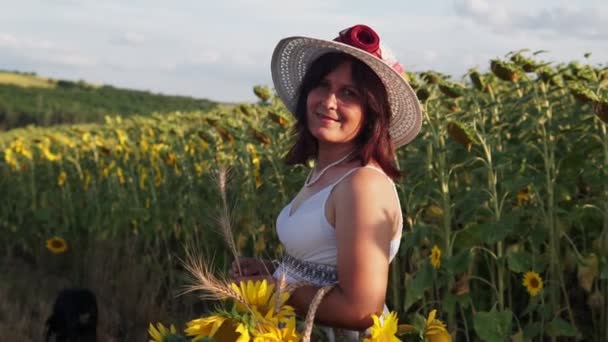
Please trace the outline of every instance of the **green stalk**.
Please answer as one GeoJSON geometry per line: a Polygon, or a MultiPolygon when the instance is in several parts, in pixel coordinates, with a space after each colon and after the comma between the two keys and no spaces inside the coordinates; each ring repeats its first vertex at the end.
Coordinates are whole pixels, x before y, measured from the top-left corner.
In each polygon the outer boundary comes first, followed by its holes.
{"type": "Polygon", "coordinates": [[[460,313],[462,317],[463,325],[464,325],[465,339],[468,342],[470,342],[469,330],[466,318],[466,316],[463,309],[461,305],[459,305],[460,313]]]}
{"type": "MultiPolygon", "coordinates": [[[[549,266],[550,277],[549,281],[556,278],[563,293],[569,317],[570,322],[576,329],[576,324],[567,293],[564,278],[559,266],[560,236],[556,226],[555,217],[555,186],[557,175],[555,156],[555,137],[547,130],[545,125],[551,127],[552,115],[552,110],[548,101],[545,87],[541,87],[543,98],[543,103],[546,108],[545,115],[546,121],[541,120],[540,124],[543,141],[543,159],[545,171],[545,176],[547,196],[547,209],[545,217],[546,225],[549,231],[550,268],[549,266]]],[[[560,310],[559,306],[560,298],[559,290],[551,290],[550,296],[553,312],[556,316],[560,310]]],[[[556,336],[552,336],[552,341],[556,340],[556,336]]]]}
{"type": "MultiPolygon", "coordinates": [[[[451,243],[451,204],[449,184],[449,180],[450,172],[448,168],[447,153],[444,130],[437,129],[433,124],[429,117],[427,104],[425,102],[425,108],[424,113],[432,131],[433,141],[433,145],[437,150],[437,168],[439,173],[439,177],[441,194],[441,205],[443,212],[442,229],[443,227],[443,250],[442,252],[446,259],[450,258],[452,254],[451,243]]],[[[454,284],[454,280],[453,276],[449,276],[444,295],[447,298],[454,284]]],[[[455,323],[455,312],[448,312],[448,326],[453,327],[455,323]]]]}
{"type": "MultiPolygon", "coordinates": [[[[497,188],[497,172],[493,166],[492,153],[483,135],[478,133],[478,138],[484,152],[487,174],[488,187],[491,197],[492,210],[494,215],[494,223],[499,224],[501,217],[501,208],[497,188]]],[[[497,300],[500,311],[504,311],[504,292],[505,288],[504,279],[504,261],[503,263],[504,247],[502,241],[498,241],[496,247],[497,284],[498,282],[497,295],[497,300]]],[[[482,125],[482,131],[484,130],[482,125]]]]}
{"type": "Polygon", "coordinates": [[[390,272],[391,276],[390,278],[391,282],[390,288],[391,292],[391,298],[392,308],[396,308],[401,301],[400,297],[401,291],[400,286],[400,277],[399,258],[397,257],[392,261],[390,266],[391,270],[390,272]]]}
{"type": "Polygon", "coordinates": [[[441,196],[443,213],[443,218],[442,222],[444,233],[444,254],[446,258],[450,258],[452,254],[450,241],[451,233],[451,204],[449,184],[449,171],[447,167],[447,155],[445,147],[445,141],[444,136],[440,135],[438,136],[439,150],[438,158],[440,175],[441,196]]]}
{"type": "MultiPolygon", "coordinates": [[[[604,183],[603,196],[603,244],[600,246],[608,246],[608,184],[604,183]]],[[[608,177],[608,137],[606,124],[600,123],[602,137],[602,141],[604,157],[603,173],[602,178],[605,179],[608,177]]],[[[608,341],[608,310],[604,304],[601,314],[601,322],[605,322],[601,327],[604,331],[604,340],[608,341]]],[[[604,301],[606,302],[608,297],[608,281],[604,281],[603,284],[604,301]]]]}

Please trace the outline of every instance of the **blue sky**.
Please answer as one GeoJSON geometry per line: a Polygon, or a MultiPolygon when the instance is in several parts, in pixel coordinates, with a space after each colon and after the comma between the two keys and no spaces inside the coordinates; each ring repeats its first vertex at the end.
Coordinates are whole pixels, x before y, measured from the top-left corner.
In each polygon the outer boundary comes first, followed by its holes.
{"type": "Polygon", "coordinates": [[[367,24],[377,30],[384,43],[389,46],[409,71],[434,70],[450,74],[457,80],[472,67],[487,69],[490,59],[503,56],[510,51],[525,48],[550,51],[542,56],[544,60],[556,62],[583,60],[584,52],[591,52],[590,64],[608,65],[608,0],[526,0],[431,0],[417,1],[395,0],[308,0],[304,1],[274,0],[224,0],[220,1],[188,0],[165,1],[155,0],[0,0],[0,69],[32,71],[48,77],[79,80],[164,93],[187,95],[229,102],[255,100],[251,88],[257,84],[271,85],[269,66],[270,56],[277,41],[286,36],[301,35],[333,39],[339,30],[357,23],[367,24]]]}

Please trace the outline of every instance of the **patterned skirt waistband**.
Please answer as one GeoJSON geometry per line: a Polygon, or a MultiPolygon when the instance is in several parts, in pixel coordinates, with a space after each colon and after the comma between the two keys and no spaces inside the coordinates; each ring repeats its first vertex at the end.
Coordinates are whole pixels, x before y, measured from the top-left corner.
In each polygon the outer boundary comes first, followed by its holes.
{"type": "Polygon", "coordinates": [[[300,260],[288,254],[285,254],[277,270],[277,274],[284,274],[288,277],[300,282],[301,281],[309,282],[318,286],[324,286],[337,283],[337,270],[336,266],[300,260]]]}

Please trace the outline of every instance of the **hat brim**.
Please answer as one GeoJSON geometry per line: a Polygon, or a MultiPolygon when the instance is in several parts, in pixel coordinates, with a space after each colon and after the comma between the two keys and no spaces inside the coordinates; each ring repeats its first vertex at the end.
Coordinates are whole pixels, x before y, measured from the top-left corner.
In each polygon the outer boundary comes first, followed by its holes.
{"type": "Polygon", "coordinates": [[[303,79],[311,64],[322,55],[331,52],[342,52],[357,58],[368,66],[376,73],[383,83],[387,92],[391,113],[389,133],[396,149],[412,141],[420,131],[422,124],[422,110],[415,92],[407,82],[405,78],[384,61],[362,50],[343,43],[306,37],[287,37],[278,43],[273,53],[271,61],[271,72],[275,90],[290,112],[295,113],[298,97],[298,92],[303,79]]]}

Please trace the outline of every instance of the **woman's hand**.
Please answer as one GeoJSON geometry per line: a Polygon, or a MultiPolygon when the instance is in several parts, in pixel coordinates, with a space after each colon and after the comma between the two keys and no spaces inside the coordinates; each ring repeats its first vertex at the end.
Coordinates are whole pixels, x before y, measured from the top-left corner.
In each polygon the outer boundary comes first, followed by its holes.
{"type": "Polygon", "coordinates": [[[236,281],[240,281],[268,279],[268,280],[273,279],[272,274],[274,271],[274,267],[270,261],[247,257],[239,257],[238,259],[232,262],[231,269],[229,274],[232,279],[236,281]]]}

